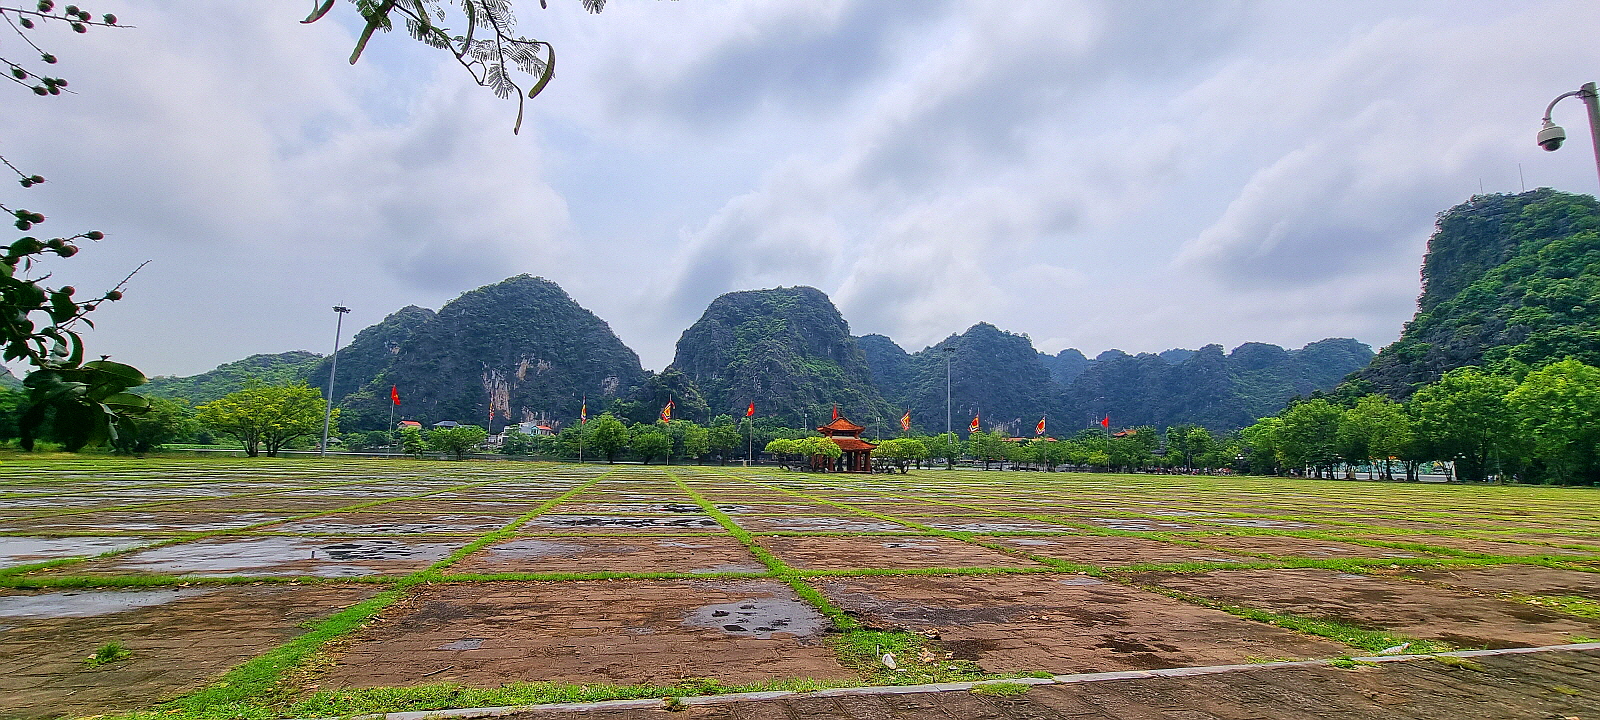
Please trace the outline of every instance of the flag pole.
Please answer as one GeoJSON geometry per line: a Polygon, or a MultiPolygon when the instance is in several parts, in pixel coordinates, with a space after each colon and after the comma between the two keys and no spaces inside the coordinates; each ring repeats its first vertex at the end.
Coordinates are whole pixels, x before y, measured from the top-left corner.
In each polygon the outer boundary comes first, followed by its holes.
{"type": "Polygon", "coordinates": [[[389,438],[387,457],[392,457],[393,446],[395,439],[394,414],[395,403],[391,400],[391,410],[388,428],[386,434],[389,438]]]}

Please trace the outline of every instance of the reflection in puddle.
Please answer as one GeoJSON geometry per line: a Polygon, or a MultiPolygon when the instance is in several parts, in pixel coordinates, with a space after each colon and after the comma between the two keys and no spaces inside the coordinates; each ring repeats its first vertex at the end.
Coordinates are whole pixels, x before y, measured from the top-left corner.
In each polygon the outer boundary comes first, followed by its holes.
{"type": "Polygon", "coordinates": [[[36,618],[89,617],[110,614],[169,603],[177,600],[209,594],[215,589],[189,588],[127,591],[56,592],[43,594],[0,597],[0,617],[13,618],[36,618]]]}
{"type": "Polygon", "coordinates": [[[131,548],[152,542],[150,538],[128,537],[74,537],[56,538],[7,536],[0,538],[0,567],[57,558],[100,554],[106,552],[131,548]]]}
{"type": "Polygon", "coordinates": [[[710,517],[659,517],[549,515],[537,518],[528,524],[549,527],[645,528],[664,527],[685,527],[689,528],[718,527],[718,523],[710,517]]]}
{"type": "Polygon", "coordinates": [[[167,546],[133,554],[119,560],[115,567],[121,570],[180,574],[215,574],[219,573],[264,574],[244,571],[283,568],[285,574],[306,574],[324,577],[346,577],[375,574],[375,569],[349,563],[378,563],[409,561],[408,565],[435,561],[446,557],[456,544],[432,543],[411,543],[388,539],[367,539],[335,541],[286,537],[257,538],[204,541],[167,546]]]}

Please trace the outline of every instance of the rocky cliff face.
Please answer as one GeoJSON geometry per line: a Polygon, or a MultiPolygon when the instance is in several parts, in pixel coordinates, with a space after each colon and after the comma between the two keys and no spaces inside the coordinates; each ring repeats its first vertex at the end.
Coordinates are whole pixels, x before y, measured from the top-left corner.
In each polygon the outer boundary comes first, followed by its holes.
{"type": "Polygon", "coordinates": [[[557,284],[541,278],[521,275],[462,294],[416,328],[394,351],[391,364],[358,397],[349,398],[350,411],[366,417],[387,412],[390,386],[397,386],[402,399],[399,416],[429,423],[445,420],[476,424],[487,424],[491,403],[496,407],[496,429],[508,418],[517,422],[525,416],[576,417],[584,395],[594,410],[638,383],[644,375],[636,354],[625,346],[602,320],[573,301],[557,284]]]}
{"type": "Polygon", "coordinates": [[[1397,341],[1384,349],[1358,377],[1382,392],[1401,399],[1451,369],[1467,365],[1498,366],[1510,363],[1534,366],[1571,356],[1590,364],[1600,364],[1600,205],[1592,196],[1568,194],[1544,188],[1515,195],[1480,195],[1441,214],[1423,265],[1424,286],[1416,314],[1397,341]]]}
{"type": "Polygon", "coordinates": [[[864,425],[895,414],[875,386],[864,355],[840,313],[824,293],[804,286],[729,293],[715,299],[696,323],[682,333],[674,360],[666,372],[677,372],[697,386],[713,415],[725,413],[740,416],[753,399],[762,417],[777,417],[791,426],[821,418],[836,404],[842,414],[864,425]]]}

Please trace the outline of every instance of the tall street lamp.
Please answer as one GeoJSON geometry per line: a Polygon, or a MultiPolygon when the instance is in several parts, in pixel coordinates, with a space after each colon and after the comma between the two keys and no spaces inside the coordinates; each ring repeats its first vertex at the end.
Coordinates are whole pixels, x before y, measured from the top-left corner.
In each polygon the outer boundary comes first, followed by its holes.
{"type": "Polygon", "coordinates": [[[946,359],[947,379],[947,419],[947,427],[946,436],[950,435],[953,431],[951,417],[951,361],[956,349],[953,344],[946,346],[943,350],[946,359]]]}
{"type": "Polygon", "coordinates": [[[341,337],[342,325],[342,315],[350,312],[349,308],[342,306],[336,306],[332,308],[336,313],[336,338],[332,357],[326,403],[324,429],[319,453],[319,457],[325,457],[328,444],[331,421],[331,412],[333,405],[333,396],[337,365],[337,354],[341,337]]]}
{"type": "Polygon", "coordinates": [[[1563,99],[1576,96],[1582,99],[1588,111],[1592,142],[1596,160],[1597,173],[1600,173],[1600,101],[1595,82],[1587,82],[1578,90],[1565,93],[1557,97],[1549,103],[1543,118],[1543,125],[1537,136],[1537,142],[1544,150],[1553,152],[1561,147],[1566,138],[1565,130],[1551,121],[1551,114],[1555,105],[1563,99]]]}

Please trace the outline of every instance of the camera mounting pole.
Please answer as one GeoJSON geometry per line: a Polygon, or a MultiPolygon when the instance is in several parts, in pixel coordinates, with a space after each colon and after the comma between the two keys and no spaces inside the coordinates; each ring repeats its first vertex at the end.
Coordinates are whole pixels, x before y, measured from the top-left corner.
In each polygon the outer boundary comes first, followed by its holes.
{"type": "Polygon", "coordinates": [[[1597,173],[1600,173],[1600,95],[1597,91],[1596,82],[1588,82],[1578,90],[1565,93],[1557,97],[1549,103],[1543,118],[1543,125],[1538,135],[1538,143],[1548,151],[1558,150],[1565,138],[1564,130],[1552,122],[1551,116],[1554,106],[1562,100],[1574,96],[1581,98],[1587,107],[1593,148],[1596,160],[1597,173]]]}

